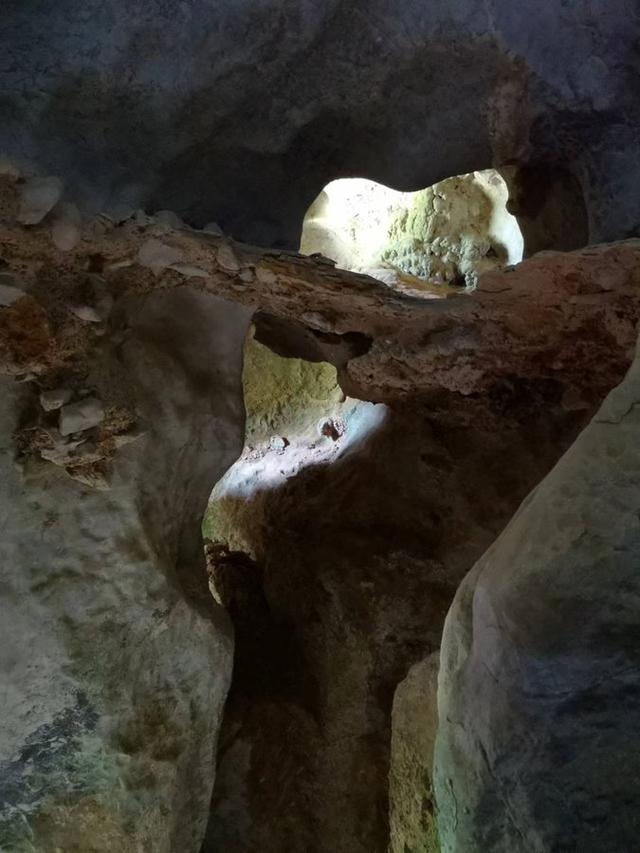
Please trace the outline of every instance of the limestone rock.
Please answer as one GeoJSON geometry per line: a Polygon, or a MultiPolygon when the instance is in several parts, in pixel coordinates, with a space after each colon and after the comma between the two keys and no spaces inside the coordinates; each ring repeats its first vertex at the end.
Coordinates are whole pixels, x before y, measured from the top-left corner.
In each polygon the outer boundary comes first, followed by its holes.
{"type": "Polygon", "coordinates": [[[301,250],[308,254],[323,252],[335,258],[340,267],[384,278],[394,284],[405,275],[441,284],[450,283],[475,287],[479,274],[492,269],[522,260],[523,242],[515,219],[507,210],[508,193],[506,184],[498,173],[490,170],[451,178],[419,192],[402,193],[368,180],[358,179],[337,180],[327,185],[308,211],[302,231],[301,250]]]}
{"type": "Polygon", "coordinates": [[[640,554],[637,511],[640,470],[640,361],[637,356],[624,382],[611,393],[584,432],[546,478],[530,494],[497,541],[478,562],[459,589],[446,621],[442,648],[435,774],[441,843],[444,853],[573,850],[589,853],[636,849],[638,836],[637,807],[640,800],[640,758],[633,745],[640,725],[640,642],[638,634],[638,561],[640,554]]]}
{"type": "MultiPolygon", "coordinates": [[[[103,392],[126,393],[152,431],[117,451],[109,491],[100,490],[100,468],[79,468],[71,480],[59,467],[44,463],[15,467],[13,438],[33,400],[34,388],[3,378],[0,399],[0,502],[4,509],[0,554],[3,617],[0,621],[3,719],[0,735],[0,845],[3,850],[94,850],[103,853],[199,853],[204,833],[214,774],[216,737],[232,665],[232,637],[227,617],[209,596],[199,524],[211,487],[242,449],[243,419],[241,384],[242,346],[251,311],[184,288],[180,293],[151,294],[120,305],[129,333],[124,346],[108,340],[90,350],[92,376],[109,376],[103,392]],[[202,362],[218,365],[216,371],[201,373],[202,362]]],[[[72,368],[84,369],[79,355],[72,368]]]]}
{"type": "MultiPolygon", "coordinates": [[[[74,758],[70,784],[55,781],[53,801],[66,804],[48,819],[37,780],[22,779],[16,799],[23,813],[27,795],[29,829],[38,841],[90,850],[82,831],[91,797],[103,810],[89,814],[92,838],[117,838],[112,847],[196,851],[202,837],[212,777],[214,739],[230,669],[228,635],[221,619],[212,627],[199,528],[210,489],[237,456],[274,476],[268,488],[227,495],[225,524],[246,551],[230,560],[231,611],[238,637],[236,691],[228,706],[221,755],[222,796],[214,799],[214,839],[292,853],[378,853],[389,841],[388,789],[393,692],[412,664],[436,647],[456,585],[499,534],[525,495],[547,474],[628,365],[640,312],[637,240],[534,258],[513,268],[484,275],[474,293],[441,300],[407,297],[368,277],[286,251],[267,251],[233,242],[238,271],[227,270],[218,258],[219,241],[192,230],[162,231],[163,241],[209,275],[188,280],[174,271],[112,265],[135,258],[158,224],[114,223],[64,255],[52,246],[45,229],[24,229],[10,222],[0,236],[9,272],[23,280],[29,295],[0,310],[0,367],[10,375],[36,377],[36,384],[8,382],[2,459],[12,475],[0,476],[14,536],[0,541],[11,619],[9,637],[33,637],[29,664],[52,648],[53,664],[31,671],[20,648],[9,656],[19,699],[6,716],[17,731],[10,772],[22,766],[20,750],[45,737],[21,712],[49,694],[48,672],[60,691],[70,678],[72,698],[45,708],[47,726],[60,710],[66,720],[84,719],[74,691],[83,691],[98,710],[94,738],[108,780],[83,788],[74,758]],[[251,314],[267,370],[252,390],[273,422],[248,417],[267,436],[284,435],[291,443],[284,453],[243,451],[242,340],[251,314]],[[107,415],[98,428],[65,442],[37,401],[38,389],[70,386],[99,396],[107,415]],[[310,404],[309,445],[334,463],[292,468],[297,450],[285,419],[310,404]],[[115,297],[108,325],[77,323],[68,305],[96,305],[102,291],[115,297]],[[274,394],[281,379],[274,354],[286,363],[284,395],[274,394]],[[335,425],[338,438],[317,435],[319,421],[335,425]],[[314,375],[319,386],[316,401],[301,394],[314,375]],[[219,817],[243,817],[235,835],[219,817]],[[123,446],[116,437],[133,432],[139,439],[123,446]],[[15,603],[29,611],[23,631],[15,603]],[[267,270],[267,282],[240,272],[267,270]]],[[[0,179],[0,204],[13,210],[20,184],[0,179]]]]}
{"type": "Polygon", "coordinates": [[[12,59],[2,67],[3,116],[0,147],[20,162],[40,157],[97,211],[106,200],[136,208],[186,210],[195,225],[223,217],[226,232],[255,244],[297,246],[303,213],[322,187],[339,175],[363,175],[400,189],[416,189],[471,170],[512,163],[544,169],[550,163],[578,178],[591,242],[636,235],[640,216],[637,149],[639,122],[637,50],[640,23],[631,0],[594,0],[595,5],[559,0],[481,3],[465,0],[429,5],[416,1],[293,2],[290,14],[276,14],[272,5],[256,1],[202,7],[198,19],[199,37],[195,39],[187,8],[155,2],[137,7],[123,20],[119,0],[72,0],[72,5],[11,3],[5,11],[1,50],[12,59]],[[105,24],[116,20],[119,24],[104,50],[105,24]],[[82,63],[68,47],[82,44],[82,63]],[[27,97],[25,79],[39,96],[27,97]]]}
{"type": "Polygon", "coordinates": [[[440,853],[437,836],[433,790],[433,757],[438,719],[436,701],[439,653],[435,652],[423,661],[413,666],[406,677],[397,687],[394,696],[392,715],[392,730],[389,786],[391,853],[440,853]]]}
{"type": "Polygon", "coordinates": [[[147,241],[140,247],[138,255],[138,260],[141,265],[148,267],[157,273],[173,264],[180,262],[182,258],[182,254],[179,250],[167,245],[156,239],[152,238],[147,241]]]}
{"type": "Polygon", "coordinates": [[[67,388],[58,388],[41,392],[39,397],[42,408],[46,411],[51,411],[59,409],[70,401],[73,395],[72,389],[67,388]]]}
{"type": "Polygon", "coordinates": [[[19,222],[28,225],[38,224],[54,207],[62,197],[63,183],[58,177],[50,177],[31,178],[23,185],[18,218],[19,222]]]}
{"type": "Polygon", "coordinates": [[[8,284],[0,283],[0,307],[12,305],[15,302],[25,296],[25,292],[19,288],[8,284]]]}
{"type": "Polygon", "coordinates": [[[65,405],[61,408],[60,415],[60,433],[64,436],[90,429],[98,425],[104,420],[105,412],[103,403],[97,398],[93,396],[88,396],[75,403],[65,405]]]}
{"type": "Polygon", "coordinates": [[[52,239],[56,247],[61,251],[67,252],[72,250],[78,243],[81,237],[82,218],[77,206],[70,204],[64,204],[52,225],[52,239]]]}

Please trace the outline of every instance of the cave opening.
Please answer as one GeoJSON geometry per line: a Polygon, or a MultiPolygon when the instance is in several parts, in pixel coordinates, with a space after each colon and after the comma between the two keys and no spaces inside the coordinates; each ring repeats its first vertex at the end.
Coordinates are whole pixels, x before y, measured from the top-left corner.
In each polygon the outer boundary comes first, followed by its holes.
{"type": "Polygon", "coordinates": [[[336,261],[338,267],[371,275],[397,290],[432,298],[474,289],[481,273],[519,263],[523,258],[524,242],[516,217],[508,211],[509,190],[503,177],[496,170],[485,170],[452,177],[416,192],[402,192],[365,178],[340,178],[327,184],[310,206],[305,215],[301,239],[301,251],[306,254],[319,253],[336,261]]]}
{"type": "MultiPolygon", "coordinates": [[[[404,748],[391,743],[403,726],[391,720],[402,713],[403,693],[394,694],[412,668],[438,648],[446,609],[477,545],[458,544],[458,560],[449,566],[441,550],[447,539],[457,539],[445,517],[459,512],[461,472],[450,464],[461,428],[454,428],[445,442],[427,415],[428,400],[392,406],[350,398],[343,393],[335,366],[320,359],[319,340],[301,344],[292,324],[260,315],[245,342],[243,380],[246,419],[244,451],[213,489],[203,522],[209,584],[213,597],[228,610],[236,633],[234,670],[221,730],[211,814],[202,853],[281,849],[305,853],[318,848],[317,828],[346,851],[381,849],[401,843],[399,828],[416,808],[392,757],[404,748]],[[435,467],[449,466],[450,495],[443,501],[434,473],[433,445],[441,457],[435,467]],[[350,798],[350,814],[340,810],[339,801],[350,798]]],[[[507,210],[508,187],[496,171],[484,171],[452,178],[424,190],[406,194],[362,178],[340,179],[329,183],[309,208],[302,231],[301,253],[329,258],[338,266],[382,281],[401,302],[472,293],[481,274],[521,262],[524,242],[516,220],[507,210]]],[[[432,795],[429,784],[417,809],[437,851],[432,795]]],[[[425,699],[426,741],[432,741],[436,725],[433,678],[425,699]]],[[[351,359],[367,351],[371,343],[343,336],[351,359]]],[[[475,534],[488,543],[496,529],[493,520],[475,534]]],[[[474,466],[486,450],[469,449],[474,466]]]]}

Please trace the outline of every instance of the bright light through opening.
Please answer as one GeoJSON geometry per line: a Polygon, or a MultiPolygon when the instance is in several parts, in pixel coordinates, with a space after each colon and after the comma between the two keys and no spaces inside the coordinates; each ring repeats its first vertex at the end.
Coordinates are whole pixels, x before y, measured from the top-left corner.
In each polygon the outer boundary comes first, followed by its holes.
{"type": "Polygon", "coordinates": [[[312,204],[305,217],[300,250],[306,254],[320,253],[335,260],[339,267],[371,275],[394,287],[418,290],[429,296],[445,295],[453,289],[472,289],[483,272],[499,267],[520,263],[523,253],[523,238],[515,218],[507,210],[508,190],[505,182],[497,172],[490,170],[451,178],[424,190],[406,194],[363,178],[340,179],[329,183],[312,204]]]}

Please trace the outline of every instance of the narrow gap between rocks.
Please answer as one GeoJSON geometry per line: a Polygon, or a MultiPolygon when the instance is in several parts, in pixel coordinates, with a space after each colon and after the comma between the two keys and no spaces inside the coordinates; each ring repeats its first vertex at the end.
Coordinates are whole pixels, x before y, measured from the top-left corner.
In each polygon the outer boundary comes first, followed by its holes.
{"type": "MultiPolygon", "coordinates": [[[[235,630],[235,658],[233,678],[221,732],[212,813],[202,853],[223,850],[227,853],[269,848],[295,850],[312,850],[312,815],[302,800],[311,795],[317,773],[313,759],[322,753],[323,690],[328,677],[319,672],[304,625],[289,609],[300,593],[290,588],[304,581],[296,561],[271,568],[271,544],[280,519],[283,536],[287,535],[292,485],[315,481],[327,468],[366,453],[367,442],[383,425],[388,414],[388,407],[346,397],[339,386],[336,368],[328,363],[281,357],[256,340],[253,328],[246,340],[243,379],[246,413],[245,445],[241,456],[214,488],[203,523],[210,588],[214,598],[228,610],[235,630]],[[275,815],[281,826],[269,840],[264,834],[275,815]]],[[[308,606],[321,609],[324,603],[309,589],[308,606]]],[[[321,486],[316,495],[321,500],[321,486]]]]}
{"type": "MultiPolygon", "coordinates": [[[[454,594],[456,577],[446,572],[438,553],[445,521],[422,479],[434,465],[424,452],[426,423],[418,405],[397,409],[344,396],[335,367],[322,360],[323,347],[330,347],[335,365],[368,351],[371,341],[346,339],[319,341],[306,329],[259,313],[245,345],[243,383],[247,417],[243,452],[213,490],[203,524],[210,587],[213,597],[228,610],[236,631],[234,672],[221,731],[211,816],[201,853],[247,853],[266,849],[303,853],[325,850],[318,836],[330,839],[340,853],[386,849],[394,831],[389,822],[408,794],[392,781],[393,803],[389,802],[392,703],[395,690],[412,666],[439,647],[444,614],[454,594]]],[[[325,256],[343,268],[372,275],[408,298],[441,298],[474,290],[481,273],[520,262],[524,244],[516,219],[507,211],[508,189],[500,174],[489,170],[456,177],[415,193],[402,193],[361,178],[330,182],[310,207],[304,222],[300,251],[325,256]]],[[[435,834],[429,786],[420,807],[427,834],[435,834]]],[[[443,465],[450,450],[443,446],[443,465]]],[[[435,695],[425,700],[435,708],[435,695]]]]}

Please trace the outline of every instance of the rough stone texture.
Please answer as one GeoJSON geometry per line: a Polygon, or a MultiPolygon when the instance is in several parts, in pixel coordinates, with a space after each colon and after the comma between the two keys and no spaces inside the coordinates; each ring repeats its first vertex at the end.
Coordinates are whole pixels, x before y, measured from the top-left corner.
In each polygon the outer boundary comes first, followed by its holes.
{"type": "MultiPolygon", "coordinates": [[[[41,274],[57,291],[39,301],[50,335],[29,382],[2,378],[0,478],[2,597],[0,664],[3,689],[3,724],[0,739],[0,849],[13,853],[142,853],[198,852],[204,832],[214,771],[216,737],[231,671],[232,639],[228,617],[208,596],[199,525],[210,489],[241,450],[244,418],[240,378],[243,340],[250,316],[246,308],[186,289],[119,300],[108,331],[54,364],[53,353],[73,315],[62,313],[65,278],[44,267],[41,274]],[[66,460],[73,478],[19,438],[54,429],[59,411],[41,411],[38,391],[56,378],[74,389],[94,388],[108,407],[110,427],[96,426],[85,434],[81,458],[66,460]],[[99,445],[112,447],[109,464],[95,452],[99,445]]],[[[5,343],[8,328],[0,319],[5,343]]]]}
{"type": "Polygon", "coordinates": [[[252,334],[246,341],[243,377],[244,396],[247,418],[245,433],[247,442],[254,445],[268,440],[274,436],[281,436],[288,440],[307,431],[326,415],[333,414],[340,409],[344,396],[338,384],[336,370],[332,365],[292,358],[283,359],[255,340],[252,334]]]}
{"type": "MultiPolygon", "coordinates": [[[[328,466],[309,467],[271,489],[237,497],[233,514],[234,533],[257,560],[256,586],[264,598],[264,627],[253,634],[257,621],[248,617],[243,623],[251,642],[261,645],[261,654],[238,657],[222,743],[221,776],[234,779],[238,797],[225,797],[224,808],[243,815],[246,834],[241,845],[224,847],[229,851],[289,850],[303,853],[384,853],[389,837],[387,793],[393,692],[409,667],[439,646],[443,620],[458,581],[497,535],[529,488],[542,478],[583,421],[583,413],[566,413],[531,388],[526,403],[516,394],[486,402],[452,398],[394,405],[381,425],[361,446],[328,466]]],[[[236,576],[238,594],[244,599],[245,578],[236,576]]],[[[214,822],[221,816],[214,801],[214,822]]]]}
{"type": "Polygon", "coordinates": [[[440,853],[435,822],[433,791],[433,762],[435,741],[438,722],[436,701],[439,653],[437,652],[411,668],[407,676],[397,687],[394,696],[392,712],[392,730],[389,786],[391,853],[440,853]]]}
{"type": "Polygon", "coordinates": [[[104,315],[103,302],[126,293],[141,294],[160,288],[194,288],[250,307],[255,312],[256,338],[281,354],[335,364],[343,391],[355,398],[377,402],[401,401],[423,394],[454,392],[467,396],[506,387],[514,391],[519,377],[568,393],[563,403],[569,410],[599,403],[628,364],[633,350],[638,312],[638,239],[592,247],[573,253],[543,253],[516,267],[486,274],[473,294],[441,299],[407,297],[366,276],[335,269],[331,263],[293,253],[256,249],[207,233],[185,229],[176,231],[147,217],[134,216],[119,225],[100,216],[87,225],[76,248],[61,253],[52,242],[47,223],[26,229],[15,224],[21,182],[6,177],[0,184],[0,248],[6,264],[21,277],[29,295],[3,311],[0,321],[0,355],[6,370],[17,375],[28,372],[43,357],[54,365],[104,331],[104,323],[48,324],[38,300],[54,300],[62,284],[69,306],[86,303],[104,315]],[[139,250],[151,240],[161,243],[199,276],[168,266],[153,271],[140,262],[139,250]]]}
{"type": "MultiPolygon", "coordinates": [[[[527,492],[549,471],[630,362],[640,310],[637,240],[567,254],[543,254],[509,271],[487,274],[474,293],[445,299],[411,298],[367,277],[338,270],[324,260],[242,246],[221,236],[172,227],[138,212],[119,225],[103,216],[85,224],[76,247],[63,252],[53,242],[48,221],[27,228],[16,225],[21,183],[14,173],[0,182],[0,258],[27,295],[0,310],[0,361],[3,372],[25,382],[14,387],[32,401],[7,433],[5,446],[24,466],[58,482],[56,465],[74,478],[60,480],[69,490],[92,484],[82,509],[101,517],[130,457],[141,467],[127,494],[154,549],[153,579],[170,578],[183,610],[206,594],[198,530],[206,494],[223,467],[218,456],[204,465],[201,454],[227,434],[224,424],[237,424],[225,464],[241,451],[237,409],[193,404],[214,390],[220,406],[230,398],[216,390],[228,374],[209,369],[237,347],[238,371],[227,394],[239,400],[240,344],[216,336],[209,357],[195,330],[213,322],[204,307],[213,296],[222,299],[245,319],[253,311],[257,339],[279,354],[334,364],[344,393],[389,407],[388,415],[368,439],[331,466],[307,468],[269,492],[259,526],[251,502],[245,502],[245,540],[252,540],[254,560],[233,576],[227,593],[260,617],[238,621],[237,728],[226,729],[221,764],[246,850],[303,853],[379,853],[388,845],[388,782],[392,694],[410,666],[438,647],[444,616],[458,582],[494,540],[527,492]],[[89,432],[91,441],[65,444],[38,403],[39,392],[70,386],[77,398],[88,390],[107,404],[105,421],[89,432]],[[169,265],[143,266],[139,249],[154,239],[171,250],[169,265]],[[189,393],[174,393],[162,356],[168,349],[189,379],[189,393]],[[158,407],[142,418],[128,394],[140,385],[158,407]],[[79,304],[93,307],[104,319],[85,323],[70,309],[79,304]],[[192,312],[175,305],[174,300],[199,298],[192,312]],[[105,374],[92,368],[101,352],[110,368],[105,374]],[[147,345],[162,362],[158,369],[148,364],[147,345]],[[191,433],[190,414],[201,426],[191,433]]],[[[206,750],[189,762],[190,786],[178,772],[171,783],[193,811],[151,818],[169,845],[171,819],[190,837],[175,836],[186,850],[202,827],[210,780],[206,750]]],[[[197,641],[209,674],[196,690],[213,690],[214,708],[223,691],[214,692],[211,658],[197,641]]],[[[130,680],[123,651],[115,651],[120,686],[130,680]]],[[[116,729],[128,718],[119,705],[110,721],[116,729]]],[[[52,491],[56,507],[76,505],[52,491]]],[[[110,669],[94,693],[108,692],[110,669]]],[[[215,712],[206,718],[213,738],[215,712]]],[[[180,665],[180,643],[170,645],[180,665]]],[[[86,546],[77,553],[91,565],[86,546]]]]}
{"type": "Polygon", "coordinates": [[[524,256],[529,257],[541,251],[554,250],[569,251],[583,247],[588,243],[589,226],[585,203],[580,183],[570,171],[554,166],[535,165],[522,167],[504,166],[500,171],[508,187],[509,199],[507,209],[516,217],[524,242],[524,256]]]}
{"type": "Polygon", "coordinates": [[[512,521],[463,582],[447,619],[443,641],[439,696],[440,726],[437,739],[436,784],[441,840],[445,853],[577,850],[586,853],[635,850],[639,842],[640,765],[634,740],[640,724],[640,638],[638,632],[638,500],[640,412],[640,361],[637,357],[624,382],[609,395],[594,419],[554,469],[526,499],[512,521]]]}
{"type": "Polygon", "coordinates": [[[162,0],[134,0],[124,14],[118,0],[67,0],[63,3],[26,4],[20,0],[6,0],[3,6],[0,149],[62,177],[82,207],[171,209],[199,225],[213,219],[232,235],[264,244],[296,245],[305,209],[330,179],[359,174],[406,191],[429,186],[445,178],[496,165],[513,164],[564,169],[579,181],[587,204],[590,241],[617,239],[637,233],[640,224],[639,169],[639,10],[634,0],[579,1],[441,0],[270,0],[212,4],[209,0],[186,0],[177,7],[162,0]]]}
{"type": "Polygon", "coordinates": [[[494,268],[522,261],[523,242],[516,220],[507,210],[508,192],[506,183],[497,172],[489,170],[451,178],[416,193],[402,193],[364,179],[348,179],[331,182],[316,199],[305,216],[301,241],[301,251],[306,254],[320,253],[335,260],[338,267],[369,274],[393,285],[407,277],[435,282],[474,287],[480,274],[494,268]]]}

